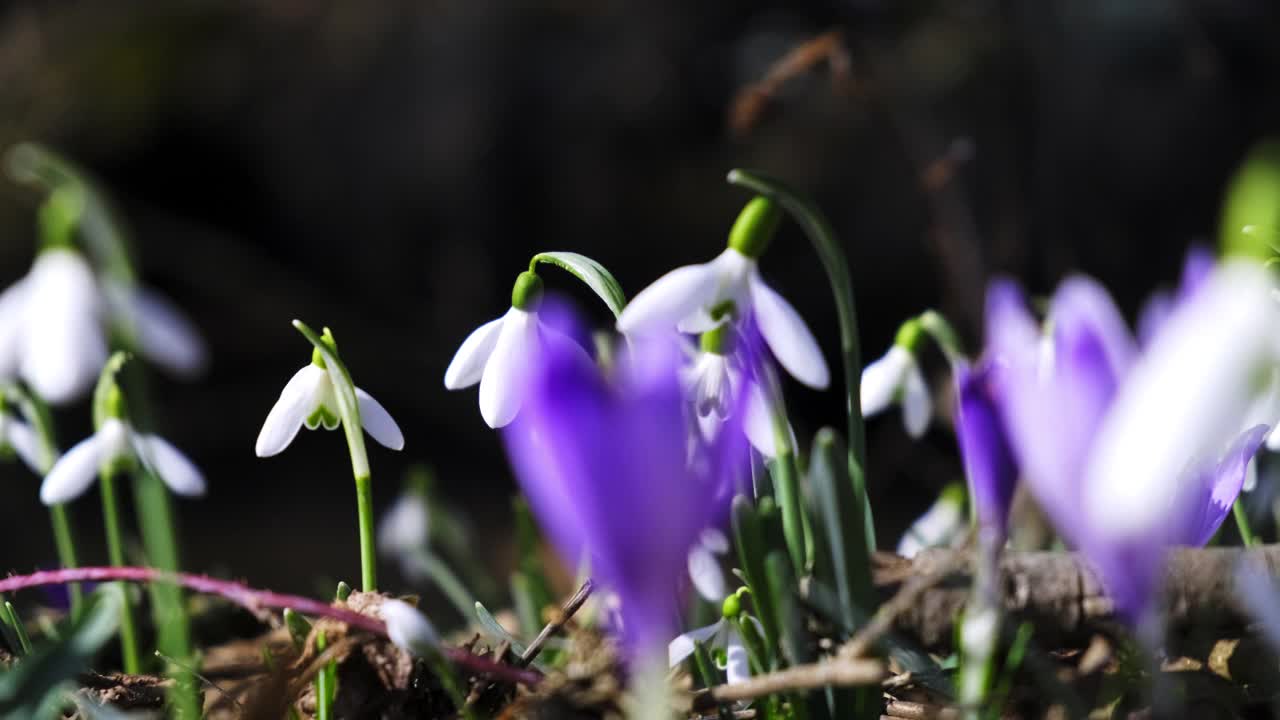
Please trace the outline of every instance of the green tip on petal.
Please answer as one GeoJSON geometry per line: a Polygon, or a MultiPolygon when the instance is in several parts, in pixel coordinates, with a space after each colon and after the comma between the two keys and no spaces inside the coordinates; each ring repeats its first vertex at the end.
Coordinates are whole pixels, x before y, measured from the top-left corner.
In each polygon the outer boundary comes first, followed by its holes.
{"type": "Polygon", "coordinates": [[[122,419],[126,417],[126,409],[124,396],[118,384],[113,384],[107,392],[105,399],[104,411],[107,418],[122,419]]]}
{"type": "Polygon", "coordinates": [[[912,318],[902,324],[895,338],[894,344],[914,354],[922,341],[925,330],[923,326],[918,318],[912,318]]]}
{"type": "Polygon", "coordinates": [[[967,493],[964,483],[953,482],[945,486],[940,495],[938,502],[958,507],[963,507],[966,501],[967,493]]]}
{"type": "Polygon", "coordinates": [[[751,259],[759,258],[766,250],[782,219],[782,209],[772,200],[763,196],[755,196],[742,210],[730,231],[728,246],[751,259]]]}
{"type": "Polygon", "coordinates": [[[544,285],[538,275],[531,271],[524,271],[518,275],[512,290],[512,307],[526,311],[533,311],[537,309],[543,295],[544,285]]]}
{"type": "Polygon", "coordinates": [[[734,339],[732,328],[729,324],[723,324],[703,333],[700,337],[700,347],[703,352],[718,355],[726,355],[733,351],[734,339]]]}

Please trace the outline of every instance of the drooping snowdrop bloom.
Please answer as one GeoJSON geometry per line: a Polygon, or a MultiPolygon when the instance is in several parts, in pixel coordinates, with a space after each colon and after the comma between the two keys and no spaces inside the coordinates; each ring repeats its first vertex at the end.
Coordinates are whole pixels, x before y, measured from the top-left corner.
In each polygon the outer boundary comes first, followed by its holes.
{"type": "Polygon", "coordinates": [[[425,497],[420,492],[406,491],[401,495],[383,517],[378,529],[378,546],[381,551],[393,556],[399,556],[421,552],[427,547],[430,529],[430,516],[425,497]]]}
{"type": "MultiPolygon", "coordinates": [[[[303,425],[312,430],[322,426],[327,430],[335,430],[342,423],[334,387],[327,371],[324,360],[318,350],[314,350],[311,363],[297,371],[286,385],[268,415],[257,439],[255,449],[257,456],[264,458],[278,454],[288,447],[303,425]]],[[[356,386],[355,391],[361,423],[365,431],[379,443],[393,450],[402,450],[404,446],[403,434],[395,421],[381,404],[366,392],[356,386]]]]}
{"type": "MultiPolygon", "coordinates": [[[[673,599],[690,552],[704,529],[722,520],[729,495],[723,488],[739,476],[746,446],[741,429],[722,431],[697,460],[690,463],[687,452],[686,400],[678,377],[681,351],[673,343],[636,342],[607,378],[594,365],[581,362],[572,350],[549,344],[531,375],[519,420],[503,434],[516,475],[537,519],[572,568],[587,554],[599,580],[620,596],[624,642],[635,657],[652,659],[672,637],[673,599]]],[[[741,413],[731,411],[729,423],[741,413]]]]}
{"type": "Polygon", "coordinates": [[[37,256],[29,274],[0,294],[0,378],[20,376],[40,395],[55,404],[70,402],[83,395],[92,385],[107,359],[107,343],[103,328],[104,305],[93,272],[81,254],[68,246],[56,245],[42,250],[37,256]]]}
{"type": "Polygon", "coordinates": [[[1008,517],[1018,476],[1018,469],[998,405],[998,399],[1003,392],[1000,364],[983,358],[973,369],[962,363],[954,368],[957,401],[954,410],[954,423],[970,494],[980,529],[994,548],[1002,545],[1007,532],[1008,517]]]}
{"type": "Polygon", "coordinates": [[[911,525],[900,540],[896,551],[898,555],[907,558],[913,557],[922,550],[935,547],[949,547],[963,539],[967,528],[967,521],[964,510],[964,490],[958,483],[946,486],[933,505],[911,525]]]}
{"type": "Polygon", "coordinates": [[[752,354],[735,352],[736,332],[732,326],[722,324],[702,334],[699,341],[699,348],[688,365],[681,370],[681,377],[690,400],[699,430],[704,441],[712,441],[729,418],[730,410],[740,408],[744,415],[736,425],[742,429],[753,447],[765,457],[774,458],[777,454],[772,417],[760,385],[743,368],[750,361],[743,358],[752,354]]]}
{"type": "Polygon", "coordinates": [[[129,338],[139,353],[167,371],[184,378],[194,377],[206,370],[209,360],[207,347],[201,335],[187,316],[169,300],[157,292],[135,284],[126,284],[104,277],[102,285],[111,322],[129,338]]]}
{"type": "Polygon", "coordinates": [[[1239,434],[1239,422],[1253,396],[1257,372],[1273,359],[1272,341],[1280,315],[1267,301],[1270,285],[1263,270],[1232,265],[1216,269],[1201,290],[1171,313],[1142,355],[1106,291],[1088,278],[1072,277],[1061,285],[1051,301],[1046,341],[1015,285],[997,281],[987,295],[988,356],[1005,365],[997,400],[1008,436],[1028,486],[1061,535],[1093,563],[1120,616],[1136,623],[1150,608],[1167,545],[1202,545],[1221,525],[1241,488],[1247,462],[1261,444],[1265,426],[1239,434]]]}
{"type": "Polygon", "coordinates": [[[668,665],[674,668],[695,652],[699,644],[711,650],[713,658],[719,668],[725,671],[727,684],[738,684],[751,678],[749,656],[737,624],[745,620],[756,625],[758,632],[763,636],[763,629],[757,619],[742,612],[739,596],[735,594],[724,598],[721,608],[721,618],[714,623],[679,635],[668,644],[668,665]]]}
{"type": "Polygon", "coordinates": [[[387,599],[380,604],[380,613],[386,625],[388,638],[397,646],[416,656],[426,656],[438,652],[440,638],[432,623],[415,607],[401,600],[387,599]]]}
{"type": "Polygon", "coordinates": [[[719,558],[730,551],[729,539],[717,528],[708,528],[701,533],[697,542],[690,550],[688,556],[688,570],[691,581],[698,594],[711,603],[721,603],[728,593],[719,558]]]}
{"type": "Polygon", "coordinates": [[[702,333],[715,327],[730,317],[741,319],[753,316],[767,347],[786,371],[806,386],[824,390],[830,383],[830,373],[817,341],[797,311],[762,279],[757,265],[780,219],[780,210],[768,199],[758,196],[746,206],[731,231],[727,249],[709,263],[681,267],[669,272],[633,298],[620,315],[617,325],[619,331],[631,337],[670,332],[673,328],[685,333],[702,333]]]}
{"type": "Polygon", "coordinates": [[[137,431],[124,415],[118,388],[112,390],[115,396],[109,404],[109,415],[94,434],[71,448],[55,463],[42,483],[40,497],[43,503],[50,506],[68,502],[77,498],[91,485],[101,469],[118,463],[128,467],[138,462],[158,476],[175,494],[192,497],[204,495],[206,482],[199,469],[179,450],[166,440],[156,435],[137,431]]]}
{"type": "Polygon", "coordinates": [[[584,360],[590,361],[584,350],[573,341],[542,322],[539,313],[543,295],[543,282],[534,272],[526,271],[519,275],[512,291],[512,306],[503,316],[482,325],[469,335],[457,351],[446,371],[444,382],[446,388],[452,390],[464,389],[479,383],[479,401],[482,417],[491,428],[501,428],[512,422],[520,411],[532,369],[544,347],[555,345],[568,352],[576,351],[584,360]]]}
{"type": "Polygon", "coordinates": [[[0,391],[0,459],[13,453],[34,472],[41,473],[39,440],[34,430],[25,422],[14,414],[3,393],[0,391]]]}
{"type": "Polygon", "coordinates": [[[904,323],[890,349],[881,357],[864,367],[860,382],[861,409],[864,417],[874,416],[897,404],[901,405],[904,425],[911,437],[920,438],[927,430],[933,411],[931,396],[915,354],[924,333],[917,319],[913,319],[904,323]]]}

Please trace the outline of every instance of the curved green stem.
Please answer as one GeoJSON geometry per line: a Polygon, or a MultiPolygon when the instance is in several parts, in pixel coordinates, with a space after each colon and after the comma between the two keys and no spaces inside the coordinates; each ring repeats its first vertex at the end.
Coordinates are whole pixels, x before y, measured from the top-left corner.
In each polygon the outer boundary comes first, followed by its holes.
{"type": "Polygon", "coordinates": [[[1238,497],[1233,505],[1233,514],[1241,538],[1242,544],[1246,547],[1252,547],[1258,544],[1257,538],[1253,531],[1242,501],[1242,497],[1238,497]]]}
{"type": "MultiPolygon", "coordinates": [[[[115,484],[115,469],[105,465],[100,471],[99,484],[103,506],[108,555],[110,564],[117,567],[126,567],[123,539],[120,523],[118,502],[115,484]]],[[[131,601],[126,590],[121,608],[120,627],[121,643],[124,673],[137,675],[141,670],[141,662],[131,601]]]]}

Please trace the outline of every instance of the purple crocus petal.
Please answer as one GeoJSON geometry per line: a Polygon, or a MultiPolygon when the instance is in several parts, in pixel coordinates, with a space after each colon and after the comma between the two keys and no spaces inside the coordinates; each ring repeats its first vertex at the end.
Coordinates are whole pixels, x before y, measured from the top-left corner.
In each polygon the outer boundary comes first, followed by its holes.
{"type": "Polygon", "coordinates": [[[1050,315],[1055,346],[1059,348],[1070,348],[1096,344],[1101,347],[1113,378],[1122,377],[1134,363],[1138,348],[1110,294],[1098,282],[1083,276],[1071,276],[1061,283],[1052,300],[1050,315]]]}
{"type": "Polygon", "coordinates": [[[1222,458],[1191,477],[1183,522],[1172,524],[1174,531],[1169,543],[1197,547],[1205,545],[1217,531],[1231,510],[1243,486],[1249,462],[1256,454],[1266,437],[1269,428],[1265,425],[1259,425],[1243,432],[1232,444],[1222,458]]]}
{"type": "Polygon", "coordinates": [[[1113,605],[1116,617],[1135,628],[1155,599],[1163,568],[1167,546],[1159,542],[1104,543],[1086,537],[1079,549],[1095,571],[1113,605]]]}
{"type": "Polygon", "coordinates": [[[1183,302],[1196,293],[1210,276],[1216,264],[1216,259],[1212,251],[1203,245],[1195,244],[1190,247],[1185,258],[1179,286],[1176,295],[1177,302],[1183,302]]]}
{"type": "Polygon", "coordinates": [[[1157,291],[1150,296],[1140,311],[1137,320],[1136,328],[1139,345],[1145,348],[1171,313],[1176,303],[1171,293],[1167,291],[1157,291]]]}
{"type": "Polygon", "coordinates": [[[961,364],[955,371],[957,399],[955,414],[955,425],[970,492],[981,526],[995,534],[996,543],[1001,544],[1006,533],[1008,515],[1018,471],[996,400],[1002,389],[999,385],[1000,367],[983,361],[973,370],[961,364]]]}
{"type": "MultiPolygon", "coordinates": [[[[558,548],[572,560],[587,551],[599,579],[618,593],[622,601],[624,640],[636,652],[651,652],[671,636],[676,585],[684,573],[688,552],[703,529],[723,514],[716,501],[728,452],[727,441],[713,445],[704,458],[688,464],[685,403],[678,376],[681,354],[673,344],[656,342],[634,343],[608,382],[595,367],[586,368],[570,353],[547,347],[541,366],[535,369],[520,422],[506,434],[509,454],[530,504],[558,548]]],[[[719,438],[742,438],[739,432],[721,432],[719,438]]]]}

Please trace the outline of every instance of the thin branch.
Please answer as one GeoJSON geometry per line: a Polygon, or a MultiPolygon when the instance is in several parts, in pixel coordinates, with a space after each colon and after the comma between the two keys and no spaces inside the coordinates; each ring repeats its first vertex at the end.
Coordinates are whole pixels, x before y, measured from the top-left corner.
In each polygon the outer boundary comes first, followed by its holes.
{"type": "Polygon", "coordinates": [[[524,651],[516,665],[520,667],[527,667],[538,655],[547,641],[555,634],[559,632],[564,626],[582,606],[590,596],[594,588],[592,580],[588,578],[562,608],[559,614],[548,623],[524,651]]]}
{"type": "Polygon", "coordinates": [[[720,685],[696,696],[692,708],[698,712],[710,710],[720,703],[744,701],[779,693],[797,690],[809,690],[835,686],[877,686],[888,676],[884,663],[877,660],[856,658],[837,658],[797,666],[752,678],[732,685],[720,685]]]}
{"type": "MultiPolygon", "coordinates": [[[[145,567],[85,567],[36,572],[28,575],[11,576],[0,581],[0,594],[34,587],[82,582],[126,581],[135,582],[170,582],[200,593],[218,595],[252,612],[258,612],[265,608],[290,609],[303,614],[330,618],[381,637],[387,637],[386,625],[379,619],[342,607],[331,605],[309,598],[250,588],[244,584],[187,573],[171,573],[145,567]]],[[[454,647],[441,647],[442,654],[456,665],[476,674],[489,676],[509,682],[535,686],[541,681],[541,674],[531,670],[509,666],[454,647]]]]}

